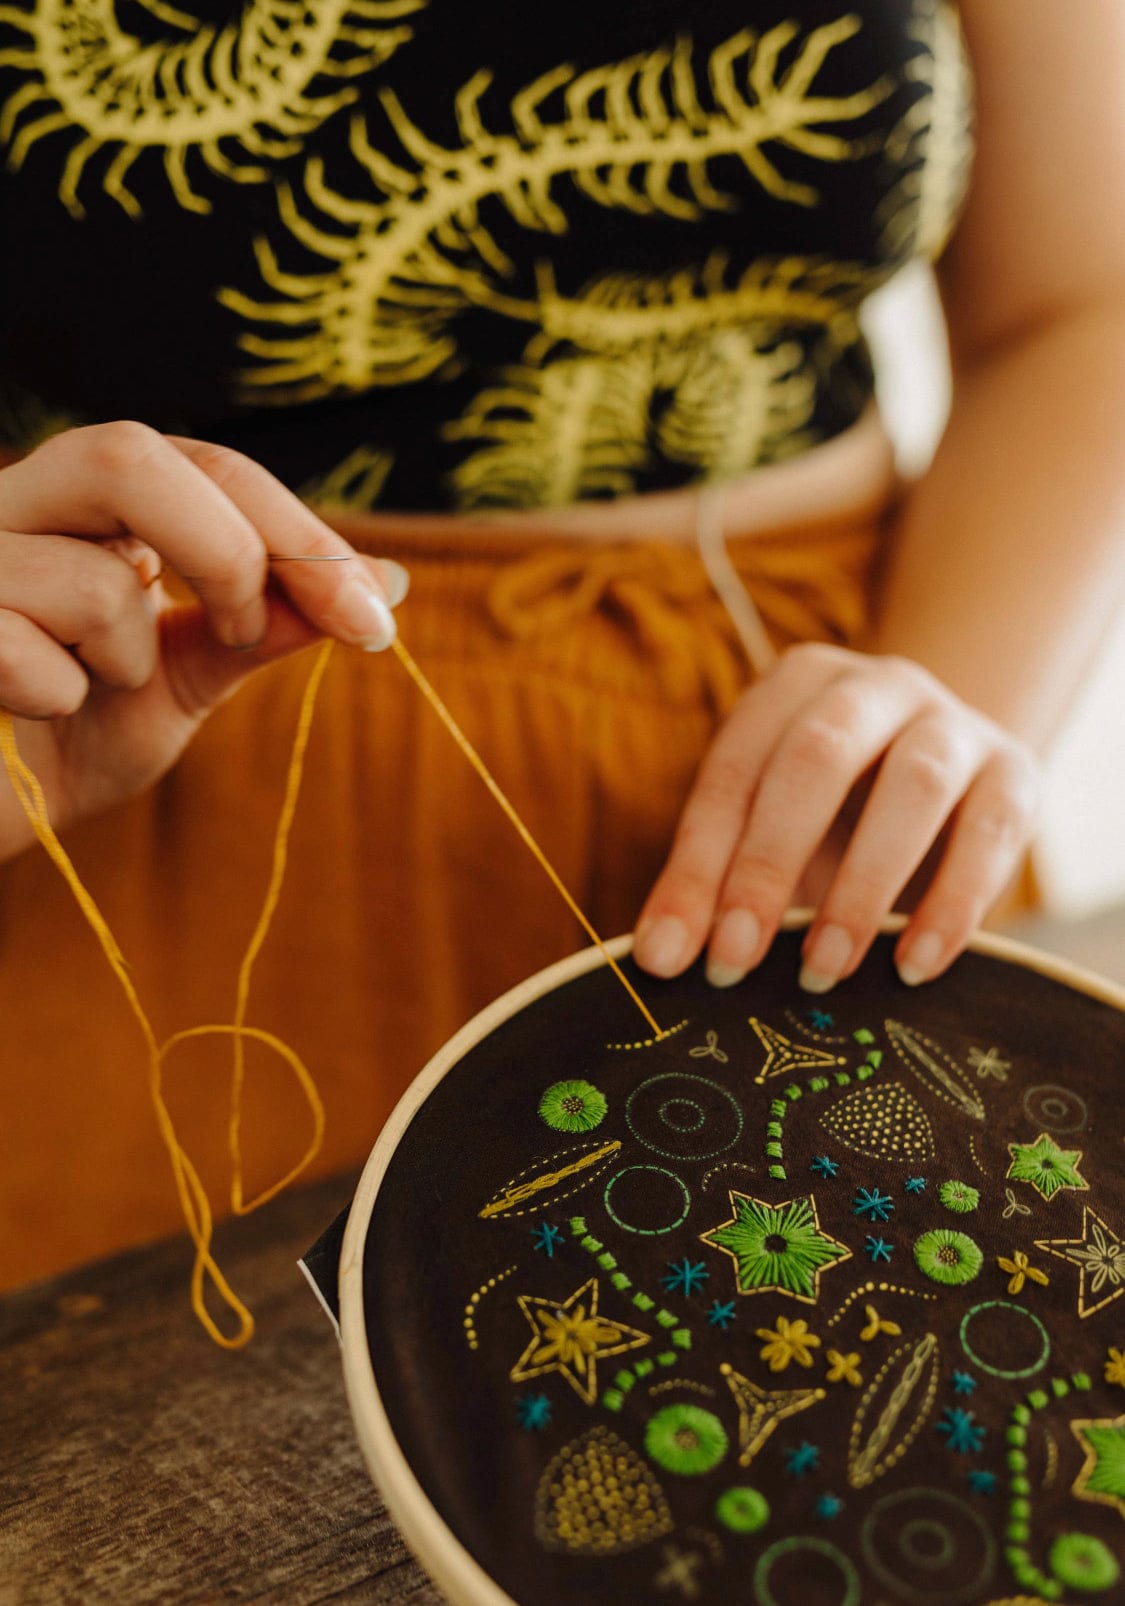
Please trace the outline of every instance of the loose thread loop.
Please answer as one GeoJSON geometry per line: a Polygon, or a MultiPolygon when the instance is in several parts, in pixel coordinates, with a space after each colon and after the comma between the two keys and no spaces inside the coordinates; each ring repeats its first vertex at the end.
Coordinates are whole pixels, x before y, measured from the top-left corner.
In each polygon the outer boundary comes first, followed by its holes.
{"type": "Polygon", "coordinates": [[[252,1314],[232,1288],[212,1254],[213,1218],[209,1199],[197,1171],[178,1139],[163,1093],[163,1067],[168,1056],[180,1043],[207,1036],[231,1036],[234,1048],[228,1145],[231,1161],[231,1204],[234,1214],[245,1215],[276,1195],[305,1169],[320,1149],[325,1125],[324,1108],[312,1076],[296,1052],[277,1035],[245,1024],[253,968],[276,911],[285,871],[289,833],[301,785],[308,737],[318,693],[333,645],[326,641],[320,648],[304,690],[273,847],[270,877],[262,911],[239,969],[234,1022],[206,1024],[177,1032],[161,1046],[142,1003],[117,941],[54,831],[40,782],[20,754],[10,713],[0,710],[0,752],[16,796],[36,836],[67,883],[119,983],[139,1027],[148,1052],[150,1094],[160,1134],[169,1156],[180,1208],[195,1250],[191,1281],[191,1303],[198,1320],[216,1344],[229,1349],[243,1348],[255,1332],[252,1314]],[[271,1048],[289,1065],[308,1103],[313,1125],[312,1139],[302,1158],[281,1178],[247,1204],[243,1199],[240,1129],[247,1038],[271,1048]],[[206,1307],[207,1279],[239,1324],[233,1336],[223,1333],[206,1307]]]}
{"type": "MultiPolygon", "coordinates": [[[[0,753],[16,796],[36,836],[66,882],[115,975],[143,1037],[148,1054],[150,1093],[160,1135],[167,1151],[182,1215],[195,1249],[191,1281],[191,1303],[198,1320],[215,1343],[228,1350],[243,1347],[255,1332],[252,1314],[233,1289],[212,1254],[213,1214],[202,1180],[178,1137],[163,1092],[163,1068],[168,1055],[182,1043],[214,1035],[232,1038],[233,1056],[229,1111],[228,1146],[231,1168],[230,1199],[233,1214],[247,1215],[277,1195],[306,1169],[321,1147],[325,1124],[325,1110],[313,1077],[296,1052],[276,1034],[246,1024],[254,965],[266,940],[279,902],[286,870],[289,839],[303,778],[308,744],[318,693],[334,647],[330,640],[321,644],[303,692],[272,850],[270,874],[261,911],[239,968],[233,1022],[205,1024],[180,1030],[160,1045],[113,933],[54,830],[41,784],[20,753],[10,712],[0,711],[0,753]],[[312,1135],[305,1153],[287,1173],[247,1202],[243,1193],[241,1118],[246,1069],[245,1044],[249,1039],[273,1050],[289,1066],[306,1100],[312,1119],[312,1135]],[[239,1323],[233,1336],[223,1333],[206,1307],[207,1281],[239,1323]]],[[[397,657],[597,948],[659,1041],[669,1033],[663,1031],[483,761],[400,639],[393,644],[397,657]]]]}
{"type": "Polygon", "coordinates": [[[414,682],[518,833],[572,913],[602,953],[607,963],[658,1039],[666,1036],[633,985],[610,953],[605,943],[576,901],[536,840],[473,746],[436,690],[424,674],[399,637],[392,644],[392,649],[414,682]]]}

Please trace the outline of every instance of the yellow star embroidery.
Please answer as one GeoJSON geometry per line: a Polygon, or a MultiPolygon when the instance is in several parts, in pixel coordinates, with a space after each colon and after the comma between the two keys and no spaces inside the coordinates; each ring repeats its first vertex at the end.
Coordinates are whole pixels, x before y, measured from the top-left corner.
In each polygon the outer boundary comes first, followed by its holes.
{"type": "Polygon", "coordinates": [[[559,1372],[586,1404],[593,1404],[597,1391],[596,1367],[598,1359],[617,1355],[650,1343],[650,1336],[598,1314],[598,1280],[592,1277],[563,1303],[527,1295],[519,1296],[517,1303],[535,1334],[510,1374],[512,1381],[526,1381],[550,1372],[559,1372]]]}
{"type": "Polygon", "coordinates": [[[827,1378],[829,1382],[845,1382],[854,1387],[862,1385],[862,1377],[858,1369],[861,1359],[858,1353],[845,1354],[833,1349],[826,1351],[826,1358],[829,1364],[827,1378]]]}
{"type": "Polygon", "coordinates": [[[1045,1273],[1030,1265],[1027,1254],[1021,1251],[1014,1251],[1012,1258],[998,1257],[997,1263],[1000,1269],[1010,1274],[1008,1293],[1015,1295],[1021,1292],[1027,1279],[1044,1286],[1049,1285],[1049,1278],[1045,1273]]]}
{"type": "Polygon", "coordinates": [[[777,1320],[776,1330],[756,1329],[756,1336],[766,1341],[761,1351],[761,1359],[768,1363],[771,1372],[781,1372],[793,1361],[808,1369],[813,1363],[811,1348],[820,1346],[822,1340],[808,1331],[807,1323],[802,1319],[790,1321],[780,1316],[777,1320]]]}
{"type": "Polygon", "coordinates": [[[1083,1211],[1083,1225],[1081,1238],[1037,1241],[1035,1247],[1057,1258],[1071,1262],[1078,1268],[1078,1315],[1083,1320],[1125,1295],[1125,1236],[1109,1227],[1088,1205],[1083,1211]]]}
{"type": "Polygon", "coordinates": [[[1104,1373],[1106,1382],[1116,1384],[1125,1387],[1125,1351],[1110,1347],[1108,1351],[1108,1358],[1105,1364],[1104,1373]]]}
{"type": "Polygon", "coordinates": [[[900,1326],[894,1322],[881,1319],[873,1305],[868,1304],[864,1307],[867,1322],[860,1334],[861,1342],[869,1343],[881,1333],[891,1336],[900,1336],[902,1331],[900,1326]]]}

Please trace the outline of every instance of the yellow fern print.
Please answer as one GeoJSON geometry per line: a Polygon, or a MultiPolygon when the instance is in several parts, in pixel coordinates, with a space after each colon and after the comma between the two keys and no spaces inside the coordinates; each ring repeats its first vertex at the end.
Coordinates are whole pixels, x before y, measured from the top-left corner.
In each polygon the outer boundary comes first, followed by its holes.
{"type": "Polygon", "coordinates": [[[768,331],[753,327],[719,330],[706,340],[678,354],[680,372],[665,371],[665,381],[673,383],[673,402],[658,421],[657,434],[664,456],[693,467],[701,478],[724,481],[759,465],[799,453],[812,441],[802,430],[812,417],[817,395],[817,376],[798,341],[770,345],[768,331]]]}
{"type": "Polygon", "coordinates": [[[498,297],[495,304],[511,318],[525,318],[540,327],[525,351],[528,359],[536,362],[560,342],[608,356],[657,339],[669,346],[753,322],[767,322],[788,327],[807,326],[834,330],[843,345],[858,337],[857,307],[883,275],[863,264],[802,257],[758,258],[730,285],[728,254],[720,251],[712,253],[702,265],[657,276],[606,274],[573,298],[557,293],[551,264],[541,263],[537,268],[538,294],[535,300],[498,297]]]}
{"type": "Polygon", "coordinates": [[[627,495],[633,490],[636,474],[649,459],[648,418],[655,381],[650,353],[642,352],[612,361],[584,357],[560,359],[542,368],[514,367],[503,373],[503,384],[482,390],[460,420],[446,426],[446,437],[486,443],[453,471],[453,480],[461,508],[502,505],[533,507],[564,505],[584,498],[627,495]]]}
{"type": "Polygon", "coordinates": [[[26,37],[28,44],[0,50],[0,64],[26,70],[27,80],[9,97],[0,114],[0,144],[8,145],[8,167],[18,171],[39,139],[64,128],[76,135],[59,179],[59,198],[75,218],[85,214],[78,190],[90,158],[108,148],[114,152],[103,180],[103,190],[135,218],[143,211],[126,181],[131,168],[145,150],[159,151],[176,201],[189,212],[208,213],[212,208],[187,177],[188,151],[197,150],[207,168],[224,179],[260,183],[270,176],[261,162],[298,154],[306,136],[359,95],[354,85],[313,93],[309,87],[317,76],[347,80],[381,65],[411,34],[396,20],[423,9],[424,0],[251,0],[238,21],[222,28],[210,26],[160,0],[140,0],[147,11],[181,35],[164,43],[146,44],[119,26],[114,0],[38,0],[31,12],[0,3],[0,20],[26,37]],[[239,159],[222,149],[227,140],[239,159]]]}
{"type": "Polygon", "coordinates": [[[657,446],[665,457],[691,466],[701,478],[722,480],[802,450],[811,440],[804,432],[816,402],[816,375],[802,346],[797,341],[776,342],[769,325],[754,324],[648,341],[614,355],[563,357],[506,370],[499,385],[486,387],[443,433],[447,439],[484,443],[452,472],[461,507],[504,506],[542,507],[561,505],[586,497],[629,494],[657,446]]]}
{"type": "Polygon", "coordinates": [[[965,195],[973,156],[971,78],[966,69],[965,47],[957,11],[947,0],[921,0],[909,32],[925,48],[906,65],[907,77],[926,86],[928,92],[911,107],[887,142],[887,161],[906,170],[881,204],[875,216],[883,225],[883,246],[900,260],[913,253],[935,261],[946,245],[965,195]]]}
{"type": "Polygon", "coordinates": [[[331,264],[323,273],[287,273],[269,240],[255,242],[259,270],[275,300],[228,288],[219,299],[244,319],[279,330],[275,335],[244,333],[239,344],[260,363],[243,374],[242,400],[285,404],[425,379],[457,360],[453,318],[470,305],[542,324],[542,308],[502,294],[513,267],[481,220],[482,203],[498,202],[521,227],[558,236],[568,229],[563,179],[598,205],[690,221],[735,205],[712,181],[711,166],[720,157],[735,157],[769,195],[796,206],[816,205],[816,188],[786,176],[769,146],[834,163],[865,153],[868,144],[822,128],[857,121],[888,96],[893,85],[886,77],[845,96],[817,95],[814,82],[828,55],[860,30],[860,19],[849,14],[801,35],[797,23],[783,22],[759,38],[745,29],[714,48],[707,63],[711,105],[701,99],[691,40],[580,74],[562,65],[533,81],[511,101],[511,132],[490,133],[481,106],[491,75],[477,72],[459,92],[454,105],[462,145],[447,149],[426,137],[387,88],[379,96],[409,166],[393,161],[371,143],[368,126],[357,117],[352,123],[349,146],[368,182],[368,194],[351,198],[328,185],[321,160],[308,158],[301,201],[287,184],[279,187],[281,219],[293,238],[331,264]],[[785,69],[779,58],[798,39],[799,48],[785,69]]]}
{"type": "Polygon", "coordinates": [[[316,475],[298,488],[298,495],[309,504],[321,507],[344,507],[357,511],[370,511],[376,506],[387,478],[394,465],[393,453],[361,444],[355,448],[340,462],[322,474],[316,475]]]}

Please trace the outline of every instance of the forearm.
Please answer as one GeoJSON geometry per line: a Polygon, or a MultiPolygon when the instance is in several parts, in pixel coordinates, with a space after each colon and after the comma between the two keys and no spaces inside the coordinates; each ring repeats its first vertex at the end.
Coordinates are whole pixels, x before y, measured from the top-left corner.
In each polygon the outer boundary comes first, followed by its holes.
{"type": "Polygon", "coordinates": [[[1046,322],[979,361],[958,378],[950,422],[930,469],[909,491],[891,562],[877,629],[876,650],[911,657],[935,673],[952,691],[1042,751],[1048,744],[1125,598],[1125,302],[1085,306],[1046,322]]]}

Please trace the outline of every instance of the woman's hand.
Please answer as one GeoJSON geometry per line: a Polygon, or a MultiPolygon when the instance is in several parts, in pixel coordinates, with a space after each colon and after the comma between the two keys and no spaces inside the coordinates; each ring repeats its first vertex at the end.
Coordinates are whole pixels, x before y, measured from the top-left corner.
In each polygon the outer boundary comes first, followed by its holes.
{"type": "Polygon", "coordinates": [[[635,956],[640,966],[661,977],[680,973],[708,943],[707,978],[717,986],[733,985],[764,957],[788,905],[814,901],[819,909],[805,939],[800,984],[810,992],[824,992],[859,966],[881,923],[936,844],[935,867],[895,950],[899,974],[910,985],[932,979],[950,964],[1017,868],[1031,834],[1039,786],[1038,764],[1024,744],[960,701],[923,668],[901,657],[870,657],[828,645],[792,647],[742,698],[712,744],[683,812],[671,854],[637,922],[635,956]]]}
{"type": "MultiPolygon", "coordinates": [[[[398,565],[365,561],[264,469],[237,453],[195,441],[167,438],[138,423],[122,422],[74,430],[50,440],[26,458],[0,471],[0,706],[16,715],[21,751],[40,778],[57,826],[91,814],[150,785],[173,764],[207,713],[253,669],[326,635],[372,650],[388,646],[396,631],[388,604],[402,600],[406,576],[398,565]],[[199,601],[173,607],[158,579],[164,562],[186,581],[199,601]],[[281,562],[271,569],[274,558],[350,560],[281,562]]],[[[0,859],[26,846],[32,835],[12,792],[0,784],[0,859]]]]}

